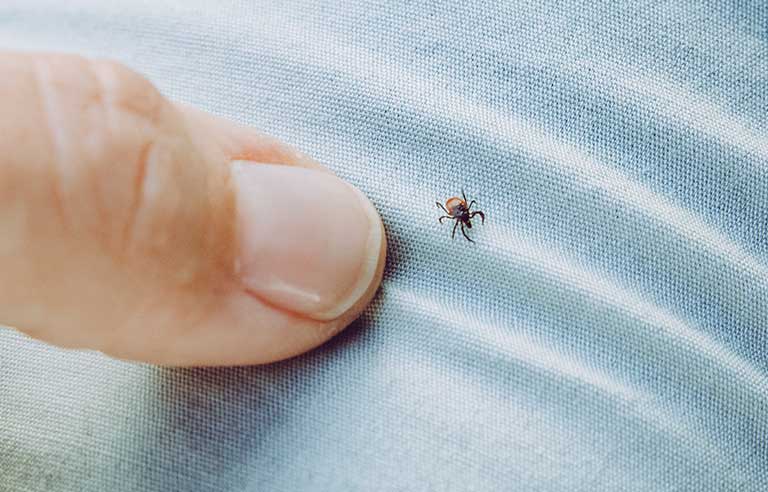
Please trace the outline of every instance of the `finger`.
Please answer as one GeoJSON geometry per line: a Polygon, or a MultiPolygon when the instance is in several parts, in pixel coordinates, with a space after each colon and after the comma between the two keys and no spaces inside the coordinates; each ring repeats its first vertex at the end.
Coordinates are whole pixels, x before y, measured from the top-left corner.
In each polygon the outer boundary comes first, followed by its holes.
{"type": "Polygon", "coordinates": [[[380,282],[385,254],[383,226],[371,203],[357,190],[282,143],[254,131],[166,101],[145,78],[117,64],[66,56],[1,54],[0,100],[5,105],[0,123],[0,313],[1,322],[58,345],[101,350],[118,357],[171,365],[210,365],[263,363],[299,354],[328,339],[355,319],[372,297],[380,282]]]}

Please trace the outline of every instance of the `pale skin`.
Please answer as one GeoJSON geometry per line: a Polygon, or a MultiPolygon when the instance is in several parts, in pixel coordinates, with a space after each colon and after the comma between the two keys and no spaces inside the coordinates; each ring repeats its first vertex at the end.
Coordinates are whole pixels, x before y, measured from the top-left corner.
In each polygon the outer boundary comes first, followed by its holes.
{"type": "Polygon", "coordinates": [[[374,207],[359,191],[335,177],[327,168],[275,138],[166,99],[145,77],[117,63],[63,55],[0,53],[0,236],[0,323],[60,347],[96,349],[117,358],[180,366],[260,364],[294,356],[320,345],[355,320],[374,296],[381,280],[385,257],[385,234],[374,207]],[[329,217],[324,222],[307,212],[321,205],[329,217]]]}

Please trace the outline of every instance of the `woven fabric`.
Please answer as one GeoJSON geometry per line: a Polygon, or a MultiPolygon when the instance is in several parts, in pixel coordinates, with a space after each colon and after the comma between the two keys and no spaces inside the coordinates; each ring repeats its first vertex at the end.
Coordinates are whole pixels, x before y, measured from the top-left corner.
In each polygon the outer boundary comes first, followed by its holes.
{"type": "Polygon", "coordinates": [[[114,361],[97,354],[54,349],[7,330],[0,330],[0,490],[5,491],[545,491],[768,491],[768,7],[765,0],[723,1],[416,1],[401,2],[205,0],[4,0],[0,6],[0,47],[23,50],[59,50],[118,59],[149,76],[168,97],[265,130],[311,154],[367,193],[383,215],[389,238],[389,259],[381,293],[358,322],[327,345],[304,356],[264,367],[171,370],[114,361]],[[487,213],[486,224],[471,229],[476,244],[450,239],[450,225],[438,225],[435,203],[463,190],[487,213]]]}

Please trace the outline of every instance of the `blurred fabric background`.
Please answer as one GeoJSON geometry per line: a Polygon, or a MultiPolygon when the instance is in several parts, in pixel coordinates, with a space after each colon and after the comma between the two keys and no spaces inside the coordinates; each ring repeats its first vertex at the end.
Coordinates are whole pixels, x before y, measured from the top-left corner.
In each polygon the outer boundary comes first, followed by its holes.
{"type": "Polygon", "coordinates": [[[0,5],[0,45],[3,49],[64,51],[118,59],[150,77],[167,96],[272,133],[319,159],[370,196],[384,217],[389,239],[389,260],[381,293],[360,320],[326,346],[295,359],[263,367],[175,370],[118,362],[94,353],[58,350],[0,329],[0,491],[39,491],[751,491],[768,491],[768,6],[765,1],[471,1],[203,1],[4,0],[0,5]],[[439,226],[435,204],[464,188],[488,215],[485,226],[471,229],[477,244],[450,239],[450,225],[439,226]]]}

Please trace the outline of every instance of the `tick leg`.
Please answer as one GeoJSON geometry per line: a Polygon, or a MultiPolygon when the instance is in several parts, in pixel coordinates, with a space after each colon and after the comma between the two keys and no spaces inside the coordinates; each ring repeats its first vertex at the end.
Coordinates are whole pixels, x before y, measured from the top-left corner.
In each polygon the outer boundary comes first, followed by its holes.
{"type": "MultiPolygon", "coordinates": [[[[459,221],[457,220],[452,230],[451,238],[454,239],[455,234],[457,226],[459,225],[459,221]]],[[[463,228],[462,229],[463,231],[463,228]]]]}
{"type": "Polygon", "coordinates": [[[448,215],[445,216],[441,216],[439,219],[440,224],[442,224],[442,220],[447,218],[449,219],[454,218],[448,215]]]}
{"type": "Polygon", "coordinates": [[[462,233],[467,240],[473,243],[475,242],[470,238],[469,237],[466,233],[464,228],[464,224],[462,222],[461,231],[462,233]]]}
{"type": "Polygon", "coordinates": [[[476,201],[474,200],[472,200],[469,204],[467,208],[467,212],[468,211],[471,209],[472,205],[476,204],[476,201]]]}
{"type": "Polygon", "coordinates": [[[450,214],[449,213],[441,203],[437,202],[435,202],[438,207],[448,214],[450,214]]]}
{"type": "Polygon", "coordinates": [[[462,196],[464,200],[465,203],[468,203],[467,198],[465,194],[463,188],[462,190],[462,196]]]}
{"type": "Polygon", "coordinates": [[[480,215],[483,225],[484,223],[485,217],[483,212],[481,211],[476,211],[472,213],[471,212],[470,219],[476,215],[480,215]]]}

